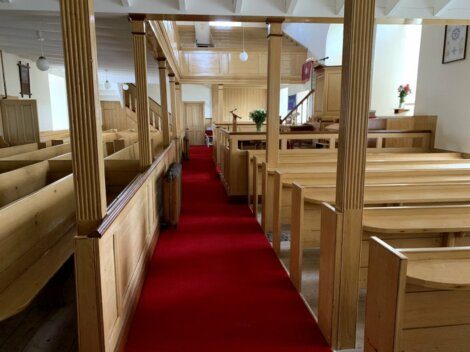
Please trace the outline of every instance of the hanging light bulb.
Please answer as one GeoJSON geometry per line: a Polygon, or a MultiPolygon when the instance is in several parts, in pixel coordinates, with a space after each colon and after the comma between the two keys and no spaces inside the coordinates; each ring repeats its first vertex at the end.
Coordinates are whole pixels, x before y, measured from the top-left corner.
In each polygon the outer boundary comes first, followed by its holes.
{"type": "Polygon", "coordinates": [[[122,88],[124,91],[128,91],[129,89],[129,85],[128,84],[124,84],[123,83],[122,88]]]}
{"type": "Polygon", "coordinates": [[[105,70],[106,74],[106,80],[104,86],[106,90],[110,90],[111,88],[111,84],[108,79],[108,71],[107,69],[105,70]]]}
{"type": "Polygon", "coordinates": [[[249,57],[247,52],[245,50],[245,33],[244,26],[242,27],[243,39],[243,51],[241,52],[239,57],[242,62],[246,62],[247,61],[249,57]]]}
{"type": "Polygon", "coordinates": [[[48,71],[50,66],[48,61],[44,54],[43,45],[45,40],[42,36],[42,35],[41,31],[37,31],[37,40],[40,41],[41,45],[41,56],[37,59],[36,64],[37,68],[41,71],[48,71]]]}

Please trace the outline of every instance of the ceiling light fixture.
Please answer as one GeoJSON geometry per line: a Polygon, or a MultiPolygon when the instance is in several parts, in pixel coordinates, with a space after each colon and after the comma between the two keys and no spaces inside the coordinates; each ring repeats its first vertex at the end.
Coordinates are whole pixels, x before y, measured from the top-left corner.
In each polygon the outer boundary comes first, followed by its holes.
{"type": "Polygon", "coordinates": [[[45,40],[42,36],[42,35],[41,31],[37,31],[37,39],[41,44],[41,56],[37,59],[36,64],[37,68],[41,71],[48,71],[50,66],[48,61],[45,55],[44,54],[44,50],[43,45],[45,40]]]}
{"type": "Polygon", "coordinates": [[[239,56],[241,61],[244,62],[246,62],[247,61],[249,57],[247,52],[245,50],[245,32],[244,27],[242,27],[243,39],[243,49],[239,56]]]}

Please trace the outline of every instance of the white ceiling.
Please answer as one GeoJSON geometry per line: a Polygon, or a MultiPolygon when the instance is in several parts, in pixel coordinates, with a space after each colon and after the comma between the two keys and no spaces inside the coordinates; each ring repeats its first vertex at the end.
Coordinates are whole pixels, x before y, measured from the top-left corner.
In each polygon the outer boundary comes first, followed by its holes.
{"type": "MultiPolygon", "coordinates": [[[[313,17],[328,17],[341,16],[344,0],[95,0],[95,9],[97,13],[143,13],[225,15],[237,14],[255,16],[290,16],[313,17]]],[[[429,18],[470,19],[470,0],[376,0],[377,8],[376,17],[411,18],[429,18]]],[[[1,0],[0,5],[0,10],[28,10],[59,11],[59,0],[1,0]]]]}

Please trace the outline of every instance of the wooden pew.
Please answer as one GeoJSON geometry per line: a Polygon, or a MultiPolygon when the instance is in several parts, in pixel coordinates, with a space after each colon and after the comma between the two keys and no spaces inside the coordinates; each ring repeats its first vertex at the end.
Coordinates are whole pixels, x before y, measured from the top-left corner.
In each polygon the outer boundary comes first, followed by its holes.
{"type": "MultiPolygon", "coordinates": [[[[389,162],[383,161],[379,162],[371,161],[367,161],[366,174],[374,172],[382,173],[386,178],[388,172],[399,171],[415,173],[418,175],[423,171],[430,175],[434,172],[449,171],[465,172],[470,171],[470,164],[468,160],[456,160],[452,161],[433,161],[404,165],[400,162],[393,161],[389,162]]],[[[274,201],[275,185],[278,192],[280,185],[275,183],[274,177],[275,171],[267,171],[266,163],[263,163],[262,180],[262,194],[261,225],[266,233],[271,232],[273,228],[274,201]]],[[[324,178],[318,174],[331,175],[330,183],[336,181],[336,165],[326,165],[316,164],[315,166],[305,167],[286,167],[274,169],[278,172],[286,175],[290,173],[312,173],[308,177],[315,181],[319,178],[324,178]]],[[[403,181],[391,181],[378,183],[395,183],[403,181]]]]}
{"type": "MultiPolygon", "coordinates": [[[[444,152],[440,153],[368,153],[367,160],[393,160],[400,161],[398,160],[413,162],[411,161],[454,160],[463,159],[462,153],[453,152],[444,152]]],[[[316,150],[312,149],[291,149],[279,152],[279,163],[281,166],[285,163],[301,163],[306,164],[314,162],[320,162],[324,161],[337,162],[337,152],[327,153],[320,153],[316,150]]],[[[248,186],[249,200],[252,201],[254,179],[253,175],[255,172],[260,173],[262,167],[262,163],[266,161],[266,154],[264,150],[251,150],[247,152],[248,186]],[[256,164],[257,170],[253,170],[256,164]]],[[[261,180],[256,177],[258,187],[261,187],[261,180]]]]}
{"type": "Polygon", "coordinates": [[[336,333],[340,320],[343,327],[348,327],[348,333],[352,333],[355,329],[357,322],[357,314],[346,314],[346,308],[341,315],[339,302],[357,303],[359,294],[357,288],[365,285],[367,278],[367,269],[369,261],[369,245],[371,237],[376,236],[393,246],[397,248],[425,248],[449,246],[469,246],[470,238],[467,234],[470,230],[470,205],[389,207],[381,208],[364,208],[363,227],[364,231],[361,246],[361,256],[356,258],[357,270],[355,264],[348,269],[349,273],[345,276],[344,270],[339,264],[342,233],[337,228],[341,214],[329,205],[325,204],[322,209],[321,247],[320,256],[320,273],[318,307],[318,323],[325,337],[330,343],[336,341],[336,333]]]}
{"type": "MultiPolygon", "coordinates": [[[[294,184],[292,195],[291,224],[290,276],[292,281],[298,290],[301,291],[303,253],[303,249],[320,247],[321,214],[322,204],[327,203],[333,205],[335,201],[335,187],[304,187],[294,184]]],[[[470,203],[470,182],[464,183],[442,184],[438,183],[434,184],[383,185],[365,185],[364,201],[365,207],[400,204],[402,205],[433,204],[439,203],[444,204],[465,204],[470,203]]],[[[367,213],[363,216],[368,219],[371,215],[373,208],[367,208],[367,213]]],[[[280,246],[280,238],[276,237],[277,243],[273,243],[274,247],[280,246]]],[[[367,257],[365,257],[362,268],[366,267],[367,257]]]]}
{"type": "Polygon", "coordinates": [[[38,150],[38,144],[36,143],[30,143],[30,144],[8,147],[4,148],[0,148],[0,159],[2,158],[9,157],[15,155],[33,151],[38,150]]]}
{"type": "Polygon", "coordinates": [[[0,321],[4,320],[23,310],[34,298],[56,272],[73,253],[73,246],[75,215],[74,189],[72,175],[70,175],[49,185],[0,209],[0,259],[0,321]]]}
{"type": "Polygon", "coordinates": [[[470,332],[470,313],[469,309],[470,295],[470,247],[426,249],[396,249],[375,237],[370,240],[369,279],[367,290],[365,329],[365,351],[467,351],[469,346],[468,339],[470,332]]]}
{"type": "MultiPolygon", "coordinates": [[[[456,160],[463,160],[462,153],[374,153],[369,153],[367,157],[368,161],[373,161],[377,162],[382,161],[400,161],[406,164],[414,164],[434,162],[446,162],[456,160]]],[[[252,161],[249,170],[251,170],[249,189],[248,200],[253,202],[253,209],[258,209],[258,200],[262,187],[262,177],[265,177],[262,170],[262,165],[265,160],[264,156],[253,155],[252,161]]],[[[297,154],[281,156],[280,161],[279,168],[287,166],[292,163],[296,165],[308,166],[310,164],[322,163],[322,165],[327,165],[327,163],[335,163],[337,160],[337,154],[321,154],[307,155],[300,153],[295,153],[297,154]]],[[[276,168],[268,171],[272,173],[276,168]]],[[[308,153],[308,150],[303,151],[308,153]]]]}
{"type": "MultiPolygon", "coordinates": [[[[215,131],[217,143],[215,144],[216,161],[221,171],[221,176],[229,196],[246,196],[248,192],[248,188],[247,151],[240,148],[239,145],[248,142],[264,143],[266,139],[265,133],[247,132],[243,133],[231,132],[219,128],[215,131]]],[[[383,153],[390,152],[427,152],[432,150],[433,146],[431,143],[432,137],[432,131],[373,131],[369,132],[369,138],[377,141],[376,146],[368,150],[371,152],[383,153]],[[411,143],[412,147],[402,147],[386,148],[383,144],[383,140],[389,140],[402,139],[407,140],[412,139],[420,142],[418,143],[411,143]]],[[[279,141],[282,151],[288,150],[289,141],[296,140],[329,140],[329,149],[313,149],[320,153],[327,153],[336,152],[338,135],[337,132],[294,132],[285,133],[281,132],[279,141]]]]}

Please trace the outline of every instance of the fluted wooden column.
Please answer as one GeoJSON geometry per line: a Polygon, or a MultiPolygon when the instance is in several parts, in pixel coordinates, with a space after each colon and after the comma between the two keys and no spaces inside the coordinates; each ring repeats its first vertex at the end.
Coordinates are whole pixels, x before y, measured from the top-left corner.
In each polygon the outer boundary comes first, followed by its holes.
{"type": "Polygon", "coordinates": [[[97,78],[97,55],[93,0],[61,0],[61,13],[64,55],[71,139],[72,159],[75,193],[77,226],[79,235],[88,235],[96,229],[105,215],[107,210],[102,143],[102,121],[97,78]]]}
{"type": "MultiPolygon", "coordinates": [[[[375,0],[346,0],[345,7],[341,107],[337,175],[335,215],[336,219],[335,233],[329,235],[336,236],[335,244],[336,248],[330,254],[336,263],[328,283],[320,276],[320,288],[330,285],[336,288],[329,294],[333,297],[330,314],[334,320],[331,345],[335,349],[355,348],[358,299],[361,245],[362,241],[362,223],[367,143],[368,117],[370,104],[374,27],[375,0]]],[[[323,324],[325,305],[323,305],[319,320],[320,326],[323,324]]]]}
{"type": "Polygon", "coordinates": [[[224,86],[223,84],[219,84],[217,94],[218,92],[218,96],[217,109],[218,107],[217,116],[217,122],[225,122],[224,120],[224,116],[226,116],[227,112],[224,111],[224,86]]]}
{"type": "Polygon", "coordinates": [[[279,135],[280,121],[279,114],[281,79],[281,65],[282,43],[283,32],[282,31],[282,22],[269,22],[268,43],[268,78],[267,101],[267,121],[266,160],[268,166],[276,166],[279,158],[279,135]]]}
{"type": "Polygon", "coordinates": [[[150,133],[149,106],[148,97],[147,74],[147,60],[146,37],[146,25],[144,20],[133,18],[132,21],[132,27],[134,54],[134,60],[137,95],[137,116],[139,147],[139,157],[141,169],[145,169],[151,165],[153,160],[150,133]]]}
{"type": "Polygon", "coordinates": [[[163,138],[163,143],[166,148],[170,143],[170,132],[169,121],[168,108],[167,85],[166,79],[167,73],[167,62],[165,58],[159,58],[158,61],[159,70],[160,86],[161,108],[161,114],[163,138]]]}
{"type": "Polygon", "coordinates": [[[170,92],[171,110],[172,114],[173,124],[173,138],[179,138],[180,133],[179,132],[179,115],[177,107],[176,86],[175,75],[172,73],[169,74],[170,92]]]}

